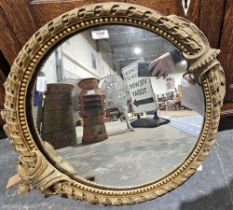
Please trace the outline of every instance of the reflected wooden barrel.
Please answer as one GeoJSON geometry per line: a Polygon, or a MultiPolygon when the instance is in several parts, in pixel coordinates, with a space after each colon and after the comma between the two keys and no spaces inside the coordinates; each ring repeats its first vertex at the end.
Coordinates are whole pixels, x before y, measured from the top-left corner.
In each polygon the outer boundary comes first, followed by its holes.
{"type": "Polygon", "coordinates": [[[76,144],[76,135],[75,124],[73,114],[73,109],[72,105],[71,94],[73,89],[73,85],[67,84],[55,83],[57,84],[48,84],[41,112],[42,112],[41,116],[41,135],[43,139],[53,145],[55,149],[64,147],[76,144]]]}

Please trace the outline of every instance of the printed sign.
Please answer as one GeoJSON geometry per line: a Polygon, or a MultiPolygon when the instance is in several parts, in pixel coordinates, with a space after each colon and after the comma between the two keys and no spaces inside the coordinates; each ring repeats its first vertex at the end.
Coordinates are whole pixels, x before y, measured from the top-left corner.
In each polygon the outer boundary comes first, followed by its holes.
{"type": "Polygon", "coordinates": [[[37,79],[36,86],[36,90],[39,92],[45,92],[47,89],[47,81],[46,77],[42,76],[38,76],[37,79]]]}
{"type": "Polygon", "coordinates": [[[167,90],[170,90],[175,89],[175,79],[172,77],[167,77],[166,80],[166,84],[167,90]]]}
{"type": "Polygon", "coordinates": [[[146,77],[138,77],[138,66],[137,62],[136,62],[129,65],[122,69],[122,73],[127,86],[128,91],[130,92],[131,100],[132,105],[134,112],[138,113],[157,110],[157,106],[155,102],[154,95],[154,93],[151,85],[150,78],[146,77]]]}
{"type": "Polygon", "coordinates": [[[109,38],[109,34],[107,30],[99,30],[97,31],[91,31],[92,37],[94,40],[104,39],[108,39],[109,38]]]}

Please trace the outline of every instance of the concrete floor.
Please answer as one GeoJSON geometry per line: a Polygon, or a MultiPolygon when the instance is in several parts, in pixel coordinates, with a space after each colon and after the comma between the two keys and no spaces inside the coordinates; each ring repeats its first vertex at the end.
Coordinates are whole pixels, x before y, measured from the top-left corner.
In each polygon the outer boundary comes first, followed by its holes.
{"type": "MultiPolygon", "coordinates": [[[[110,122],[105,124],[109,135],[109,139],[98,143],[87,145],[80,145],[76,147],[68,147],[57,150],[57,152],[73,166],[78,173],[76,175],[83,177],[95,177],[95,182],[99,184],[115,186],[132,186],[144,184],[148,182],[151,182],[169,173],[184,161],[193,148],[198,138],[173,127],[168,124],[153,128],[137,128],[133,131],[126,131],[126,122],[115,121],[117,122],[110,122]],[[120,134],[116,135],[117,131],[120,134]]],[[[82,127],[77,127],[77,134],[82,134],[82,127]]]]}
{"type": "Polygon", "coordinates": [[[91,205],[84,202],[77,201],[70,199],[65,199],[58,196],[45,197],[37,191],[32,191],[28,194],[23,196],[16,193],[17,188],[5,189],[5,186],[8,178],[16,173],[15,167],[17,156],[9,144],[8,140],[4,139],[0,141],[0,193],[0,210],[49,210],[53,209],[60,210],[112,210],[191,210],[233,210],[233,149],[233,130],[229,130],[227,131],[222,131],[217,134],[217,139],[208,156],[204,162],[202,171],[198,171],[181,186],[167,194],[154,200],[131,206],[122,206],[118,207],[112,206],[105,207],[100,205],[91,205]]]}

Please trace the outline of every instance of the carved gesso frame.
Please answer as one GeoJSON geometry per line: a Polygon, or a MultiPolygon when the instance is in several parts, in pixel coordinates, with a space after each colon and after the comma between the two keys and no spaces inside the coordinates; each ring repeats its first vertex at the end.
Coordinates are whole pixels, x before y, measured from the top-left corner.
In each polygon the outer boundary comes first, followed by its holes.
{"type": "Polygon", "coordinates": [[[24,182],[20,186],[21,192],[26,192],[31,188],[36,188],[48,195],[58,194],[94,203],[99,203],[107,205],[111,205],[134,204],[158,197],[175,188],[184,182],[187,178],[193,174],[204,159],[213,143],[216,134],[220,116],[220,108],[222,104],[225,93],[225,79],[223,70],[219,62],[216,58],[220,50],[210,48],[207,38],[203,34],[194,24],[180,17],[173,15],[165,16],[151,9],[132,4],[118,3],[105,3],[103,4],[96,4],[74,9],[54,19],[37,31],[25,45],[19,54],[12,66],[11,71],[5,84],[6,95],[5,102],[5,110],[1,113],[6,122],[4,128],[15,150],[18,152],[19,156],[17,167],[17,172],[24,182]],[[163,37],[179,48],[183,55],[188,61],[190,65],[188,71],[196,74],[199,82],[202,86],[204,91],[206,107],[205,112],[205,120],[201,135],[192,151],[180,166],[170,173],[160,179],[142,186],[137,186],[133,188],[117,188],[92,184],[88,182],[80,182],[72,178],[50,162],[40,150],[32,136],[26,113],[26,104],[28,87],[37,66],[43,57],[47,55],[48,51],[60,41],[82,30],[104,24],[122,24],[135,26],[143,28],[155,33],[163,37]]]}

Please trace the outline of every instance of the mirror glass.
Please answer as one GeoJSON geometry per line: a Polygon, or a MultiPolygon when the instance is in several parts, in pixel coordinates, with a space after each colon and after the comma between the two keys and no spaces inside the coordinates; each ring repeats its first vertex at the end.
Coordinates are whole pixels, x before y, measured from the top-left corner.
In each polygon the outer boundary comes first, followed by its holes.
{"type": "Polygon", "coordinates": [[[56,165],[65,169],[69,175],[81,178],[102,185],[121,187],[137,186],[155,181],[170,173],[185,161],[197,142],[203,126],[205,107],[202,87],[198,84],[194,75],[187,72],[188,63],[177,48],[165,39],[158,35],[144,29],[132,26],[120,25],[102,25],[81,32],[72,36],[56,46],[40,65],[36,75],[31,93],[32,114],[35,127],[42,140],[42,144],[46,153],[52,158],[56,165]]]}

